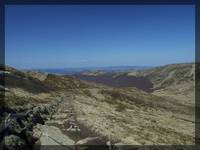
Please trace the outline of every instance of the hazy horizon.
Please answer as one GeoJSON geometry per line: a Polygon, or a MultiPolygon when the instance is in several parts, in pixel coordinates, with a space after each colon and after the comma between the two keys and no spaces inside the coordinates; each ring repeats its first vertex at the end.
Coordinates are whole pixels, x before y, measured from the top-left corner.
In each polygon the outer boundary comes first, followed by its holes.
{"type": "Polygon", "coordinates": [[[169,64],[180,63],[195,62],[195,19],[194,6],[182,5],[107,5],[100,6],[98,5],[71,5],[53,6],[49,5],[25,6],[12,6],[6,6],[5,13],[5,58],[6,64],[19,69],[38,68],[73,68],[123,66],[161,66],[169,64]]]}
{"type": "MultiPolygon", "coordinates": [[[[94,69],[97,68],[95,69],[102,68],[113,68],[111,67],[115,68],[120,67],[122,68],[125,67],[123,68],[128,67],[133,67],[144,68],[148,68],[159,67],[168,65],[177,64],[185,64],[196,63],[194,62],[183,62],[179,63],[173,63],[158,65],[153,65],[155,66],[151,65],[153,66],[147,65],[141,65],[143,66],[139,65],[135,66],[137,65],[129,65],[113,66],[90,66],[74,67],[55,67],[57,68],[52,67],[46,68],[42,67],[36,68],[17,68],[16,66],[16,69],[23,70],[38,70],[42,69],[41,70],[49,69],[51,70],[56,69],[60,70],[58,69],[87,69],[85,70],[92,68],[90,69],[94,69]]],[[[12,67],[14,66],[9,66],[12,67]]]]}

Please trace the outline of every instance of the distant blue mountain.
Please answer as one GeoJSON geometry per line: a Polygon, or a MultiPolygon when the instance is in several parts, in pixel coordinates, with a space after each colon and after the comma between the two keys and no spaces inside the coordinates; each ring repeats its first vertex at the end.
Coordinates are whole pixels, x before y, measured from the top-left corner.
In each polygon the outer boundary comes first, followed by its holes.
{"type": "Polygon", "coordinates": [[[152,68],[154,67],[148,66],[109,66],[107,67],[90,67],[74,68],[51,68],[37,69],[33,69],[33,71],[45,72],[55,74],[70,75],[75,74],[86,71],[97,71],[114,72],[120,71],[137,70],[142,70],[152,68]]]}

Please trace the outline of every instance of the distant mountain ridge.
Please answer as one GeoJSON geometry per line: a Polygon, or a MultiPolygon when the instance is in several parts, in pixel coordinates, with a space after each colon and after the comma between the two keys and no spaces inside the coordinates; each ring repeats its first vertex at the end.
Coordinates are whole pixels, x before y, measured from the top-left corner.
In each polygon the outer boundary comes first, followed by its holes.
{"type": "Polygon", "coordinates": [[[82,72],[89,71],[97,71],[114,72],[124,71],[133,70],[142,70],[146,69],[153,68],[152,66],[110,66],[106,67],[88,67],[72,68],[49,68],[33,69],[25,69],[28,70],[43,72],[56,74],[60,74],[62,75],[67,74],[65,75],[70,75],[82,72]]]}

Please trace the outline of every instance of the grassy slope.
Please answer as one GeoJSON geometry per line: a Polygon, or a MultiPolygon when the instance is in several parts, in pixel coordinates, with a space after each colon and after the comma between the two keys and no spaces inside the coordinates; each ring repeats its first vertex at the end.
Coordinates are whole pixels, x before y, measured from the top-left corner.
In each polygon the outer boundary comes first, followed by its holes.
{"type": "Polygon", "coordinates": [[[154,86],[154,90],[153,94],[156,95],[168,98],[169,99],[173,100],[186,105],[193,105],[194,107],[195,99],[195,90],[194,92],[195,86],[195,65],[191,63],[187,63],[189,64],[179,64],[169,65],[152,69],[145,72],[143,72],[143,76],[146,76],[153,82],[154,86]]]}
{"type": "Polygon", "coordinates": [[[193,108],[188,106],[180,105],[157,96],[151,95],[151,94],[136,90],[109,89],[91,88],[93,89],[88,89],[84,92],[74,96],[74,106],[76,109],[78,115],[79,121],[83,123],[94,131],[102,134],[115,140],[120,140],[124,143],[129,144],[193,144],[194,128],[194,124],[191,118],[193,112],[193,108]]]}

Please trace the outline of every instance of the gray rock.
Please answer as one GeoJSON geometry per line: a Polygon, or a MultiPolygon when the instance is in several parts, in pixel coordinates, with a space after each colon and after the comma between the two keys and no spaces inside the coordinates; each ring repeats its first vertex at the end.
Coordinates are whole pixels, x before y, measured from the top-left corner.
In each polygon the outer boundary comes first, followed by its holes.
{"type": "Polygon", "coordinates": [[[77,143],[76,141],[76,145],[106,145],[106,143],[99,137],[90,137],[83,139],[78,141],[77,143]]]}
{"type": "Polygon", "coordinates": [[[14,111],[19,112],[23,112],[24,110],[23,106],[16,106],[12,108],[14,111]]]}
{"type": "Polygon", "coordinates": [[[28,104],[23,107],[27,110],[32,110],[34,107],[34,105],[32,104],[28,104]]]}
{"type": "Polygon", "coordinates": [[[59,128],[53,126],[41,125],[38,124],[38,125],[34,127],[34,136],[38,137],[41,143],[41,145],[74,145],[74,141],[67,136],[63,134],[59,128]]]}
{"type": "Polygon", "coordinates": [[[40,113],[40,107],[34,107],[33,110],[34,115],[35,114],[40,113]]]}
{"type": "Polygon", "coordinates": [[[41,114],[42,119],[46,121],[48,117],[49,116],[45,114],[41,114]]]}
{"type": "Polygon", "coordinates": [[[25,149],[26,143],[24,140],[19,137],[15,135],[8,135],[10,136],[5,136],[3,142],[4,140],[4,146],[3,144],[4,149],[11,150],[21,150],[25,149]]]}
{"type": "Polygon", "coordinates": [[[49,112],[46,106],[42,105],[40,107],[39,105],[40,111],[40,113],[47,115],[49,114],[49,112]]]}
{"type": "Polygon", "coordinates": [[[28,129],[24,134],[26,141],[28,145],[32,145],[36,143],[38,140],[38,138],[34,136],[32,131],[28,131],[28,129]]]}
{"type": "Polygon", "coordinates": [[[36,107],[34,108],[33,109],[33,113],[32,111],[33,114],[32,119],[33,123],[34,123],[37,124],[35,123],[44,124],[44,120],[41,115],[39,111],[39,109],[40,108],[36,107]]]}
{"type": "Polygon", "coordinates": [[[22,128],[16,118],[11,116],[11,114],[10,114],[6,116],[5,121],[5,128],[7,128],[8,132],[12,134],[19,134],[25,129],[23,128],[22,128]]]}

